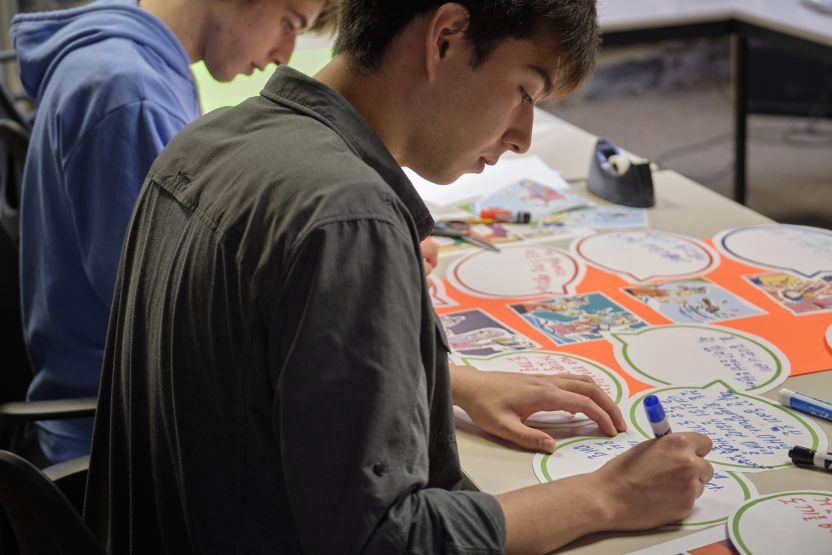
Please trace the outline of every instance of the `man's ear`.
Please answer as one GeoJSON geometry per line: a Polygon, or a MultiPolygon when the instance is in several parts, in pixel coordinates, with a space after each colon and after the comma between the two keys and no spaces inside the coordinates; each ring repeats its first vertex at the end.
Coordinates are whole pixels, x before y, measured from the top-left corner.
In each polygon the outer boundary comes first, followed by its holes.
{"type": "Polygon", "coordinates": [[[438,8],[431,19],[426,36],[426,68],[428,80],[432,81],[436,78],[440,65],[453,57],[462,56],[469,57],[464,39],[464,32],[469,22],[469,12],[463,5],[455,3],[447,3],[438,8]]]}

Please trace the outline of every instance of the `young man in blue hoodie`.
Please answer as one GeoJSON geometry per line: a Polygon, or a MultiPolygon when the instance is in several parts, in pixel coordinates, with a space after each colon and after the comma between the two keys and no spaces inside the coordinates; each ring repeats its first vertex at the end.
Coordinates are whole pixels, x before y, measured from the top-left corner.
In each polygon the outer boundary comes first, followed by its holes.
{"type": "MultiPolygon", "coordinates": [[[[35,375],[27,397],[32,400],[97,396],[109,316],[124,235],[139,191],[153,161],[176,133],[200,115],[199,99],[189,64],[203,60],[213,77],[223,82],[273,63],[288,63],[297,35],[307,30],[326,30],[335,19],[336,0],[139,0],[100,0],[78,9],[23,15],[15,18],[11,32],[19,57],[21,77],[26,93],[37,101],[38,113],[25,169],[21,215],[21,276],[24,328],[35,375]]],[[[38,422],[38,443],[49,461],[58,462],[90,453],[92,419],[38,422]]]]}

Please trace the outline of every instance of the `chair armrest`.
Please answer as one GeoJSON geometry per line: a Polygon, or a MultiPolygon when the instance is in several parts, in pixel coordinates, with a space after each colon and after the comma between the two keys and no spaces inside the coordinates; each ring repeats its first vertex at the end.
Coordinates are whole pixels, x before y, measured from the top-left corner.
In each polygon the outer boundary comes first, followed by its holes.
{"type": "Polygon", "coordinates": [[[79,514],[83,514],[83,508],[90,457],[88,455],[53,465],[42,470],[43,473],[60,489],[73,505],[79,514]]]}
{"type": "Polygon", "coordinates": [[[0,405],[0,419],[8,422],[17,421],[56,420],[95,416],[97,397],[87,397],[83,398],[24,402],[11,402],[0,405]]]}

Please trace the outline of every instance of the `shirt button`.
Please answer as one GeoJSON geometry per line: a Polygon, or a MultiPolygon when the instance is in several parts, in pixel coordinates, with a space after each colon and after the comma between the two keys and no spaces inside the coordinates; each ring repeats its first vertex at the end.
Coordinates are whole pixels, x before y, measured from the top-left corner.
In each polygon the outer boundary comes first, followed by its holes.
{"type": "Polygon", "coordinates": [[[373,467],[373,472],[378,476],[382,476],[387,470],[387,465],[381,462],[376,462],[373,467]]]}

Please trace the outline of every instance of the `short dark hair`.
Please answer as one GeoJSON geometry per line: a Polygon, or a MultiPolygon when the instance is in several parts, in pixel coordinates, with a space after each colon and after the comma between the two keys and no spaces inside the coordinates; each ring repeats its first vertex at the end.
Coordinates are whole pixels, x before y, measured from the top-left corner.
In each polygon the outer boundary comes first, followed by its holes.
{"type": "MultiPolygon", "coordinates": [[[[465,33],[466,39],[473,49],[471,64],[475,68],[485,62],[490,54],[506,39],[526,40],[549,35],[555,40],[556,50],[553,55],[560,57],[554,91],[561,95],[574,91],[594,69],[596,53],[600,44],[595,0],[455,0],[469,11],[469,21],[465,33]]],[[[380,70],[393,42],[415,18],[429,14],[448,2],[441,0],[342,0],[339,30],[333,53],[347,55],[360,66],[372,72],[380,70]]]]}

